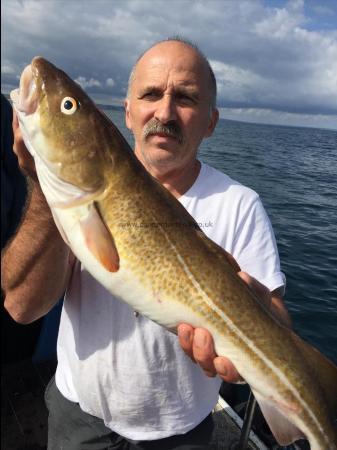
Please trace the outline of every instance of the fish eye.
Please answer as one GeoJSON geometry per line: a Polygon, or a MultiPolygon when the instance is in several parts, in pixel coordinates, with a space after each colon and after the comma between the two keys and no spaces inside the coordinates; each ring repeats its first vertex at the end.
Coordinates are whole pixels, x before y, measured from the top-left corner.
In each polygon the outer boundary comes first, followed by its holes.
{"type": "Polygon", "coordinates": [[[74,98],[70,97],[65,97],[61,102],[61,112],[65,114],[70,115],[74,113],[77,109],[78,105],[77,101],[74,98]]]}

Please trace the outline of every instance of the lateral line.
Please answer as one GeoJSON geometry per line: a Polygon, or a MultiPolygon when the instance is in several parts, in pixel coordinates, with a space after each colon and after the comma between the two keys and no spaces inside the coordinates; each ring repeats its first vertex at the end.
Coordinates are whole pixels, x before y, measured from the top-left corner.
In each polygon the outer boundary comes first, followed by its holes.
{"type": "MultiPolygon", "coordinates": [[[[216,313],[221,317],[233,332],[237,334],[237,335],[246,346],[252,350],[254,354],[267,365],[280,381],[284,383],[298,400],[302,407],[306,409],[328,444],[330,443],[325,433],[317,419],[307,404],[303,400],[298,393],[289,382],[287,378],[283,374],[272,362],[268,360],[261,350],[257,348],[255,344],[240,331],[231,320],[209,297],[202,288],[192,273],[165,231],[161,226],[160,228],[166,239],[176,255],[184,271],[194,286],[201,294],[206,304],[216,313]]],[[[156,218],[154,218],[155,222],[156,218]]]]}

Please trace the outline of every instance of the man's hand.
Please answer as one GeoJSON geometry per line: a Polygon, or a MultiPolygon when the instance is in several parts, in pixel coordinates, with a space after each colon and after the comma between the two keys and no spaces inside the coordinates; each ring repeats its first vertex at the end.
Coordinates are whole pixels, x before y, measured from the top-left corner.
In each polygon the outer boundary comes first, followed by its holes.
{"type": "Polygon", "coordinates": [[[30,176],[33,180],[37,180],[37,178],[34,160],[33,158],[27,149],[23,140],[22,134],[19,125],[18,119],[15,111],[13,108],[13,119],[12,123],[14,139],[13,149],[15,154],[17,155],[18,161],[20,168],[24,174],[30,176]]]}
{"type": "MultiPolygon", "coordinates": [[[[180,344],[184,351],[190,358],[201,366],[207,376],[213,377],[219,375],[224,381],[234,383],[244,381],[228,358],[217,356],[214,349],[213,339],[210,333],[206,329],[200,328],[194,328],[190,325],[182,323],[178,327],[178,335],[180,344]]],[[[238,272],[238,274],[256,294],[260,301],[264,303],[283,324],[287,326],[291,326],[291,322],[282,300],[276,291],[272,292],[258,281],[244,272],[238,272]]]]}
{"type": "Polygon", "coordinates": [[[225,381],[234,383],[242,380],[238,372],[228,358],[217,356],[214,349],[213,339],[210,333],[206,329],[200,328],[194,328],[187,324],[180,324],[178,327],[178,334],[180,345],[188,356],[195,362],[199,364],[207,376],[212,377],[216,376],[217,374],[225,381]]]}

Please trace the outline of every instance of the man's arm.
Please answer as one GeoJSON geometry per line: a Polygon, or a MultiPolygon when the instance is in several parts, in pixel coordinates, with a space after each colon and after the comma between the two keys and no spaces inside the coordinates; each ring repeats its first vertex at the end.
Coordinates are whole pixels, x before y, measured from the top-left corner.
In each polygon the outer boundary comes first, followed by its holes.
{"type": "MultiPolygon", "coordinates": [[[[219,375],[224,381],[234,383],[243,380],[237,371],[235,367],[228,358],[217,356],[214,349],[214,345],[212,336],[206,329],[200,328],[194,328],[187,324],[180,324],[178,328],[178,335],[181,347],[189,357],[201,366],[207,376],[211,377],[219,375]]],[[[282,298],[278,289],[272,292],[257,280],[244,272],[238,272],[239,275],[256,294],[259,299],[268,307],[279,321],[289,328],[291,327],[291,320],[288,312],[285,307],[282,298]]]]}
{"type": "Polygon", "coordinates": [[[20,166],[29,176],[30,193],[25,213],[18,231],[5,250],[2,259],[2,287],[5,293],[5,307],[14,320],[20,323],[30,323],[47,313],[54,305],[64,292],[68,277],[70,273],[70,251],[62,239],[56,227],[50,210],[37,180],[33,161],[23,142],[16,118],[13,118],[13,126],[15,141],[14,148],[18,158],[20,166]]]}

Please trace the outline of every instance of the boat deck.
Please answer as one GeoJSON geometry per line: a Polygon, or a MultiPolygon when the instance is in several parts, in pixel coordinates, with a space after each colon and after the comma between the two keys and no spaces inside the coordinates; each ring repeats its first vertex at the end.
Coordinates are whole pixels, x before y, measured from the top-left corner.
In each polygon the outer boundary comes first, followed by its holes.
{"type": "MultiPolygon", "coordinates": [[[[2,397],[1,404],[1,448],[5,450],[46,450],[47,436],[47,410],[44,403],[44,391],[48,382],[55,371],[56,361],[35,364],[29,359],[21,362],[3,365],[1,384],[2,397]]],[[[209,450],[234,450],[239,439],[240,429],[236,421],[223,408],[219,403],[214,412],[215,428],[213,444],[209,450]]],[[[266,449],[266,447],[257,445],[251,442],[249,446],[250,450],[266,449]]]]}
{"type": "Polygon", "coordinates": [[[46,449],[47,435],[47,411],[44,401],[44,391],[47,384],[55,371],[56,365],[56,361],[50,361],[43,363],[35,364],[29,359],[17,363],[5,364],[2,366],[1,385],[1,448],[5,450],[41,450],[46,449]]]}

